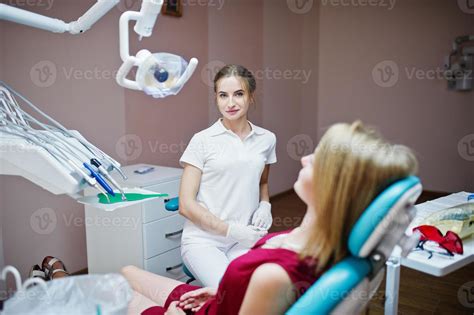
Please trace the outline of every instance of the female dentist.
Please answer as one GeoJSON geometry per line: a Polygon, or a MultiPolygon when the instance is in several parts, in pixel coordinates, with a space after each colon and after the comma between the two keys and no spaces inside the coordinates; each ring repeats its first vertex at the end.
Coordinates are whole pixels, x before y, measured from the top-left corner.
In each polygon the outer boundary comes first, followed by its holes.
{"type": "Polygon", "coordinates": [[[247,252],[257,240],[266,234],[272,223],[271,206],[269,202],[268,181],[270,164],[276,162],[276,138],[273,133],[249,122],[247,115],[249,106],[254,103],[254,95],[256,88],[255,78],[249,70],[239,65],[227,65],[216,74],[214,81],[217,105],[222,117],[210,127],[195,134],[188,145],[180,160],[180,164],[184,167],[179,194],[179,213],[187,218],[183,231],[181,252],[184,263],[192,273],[204,286],[216,288],[228,265],[233,259],[247,252]]]}

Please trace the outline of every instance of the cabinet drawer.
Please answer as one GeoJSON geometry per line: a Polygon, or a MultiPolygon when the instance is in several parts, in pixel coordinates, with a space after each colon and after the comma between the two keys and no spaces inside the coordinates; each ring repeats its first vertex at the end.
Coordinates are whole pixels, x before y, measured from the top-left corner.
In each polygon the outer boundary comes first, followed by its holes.
{"type": "Polygon", "coordinates": [[[169,195],[168,197],[164,198],[159,198],[148,201],[144,203],[143,208],[143,222],[145,223],[149,222],[175,214],[177,212],[169,211],[165,210],[165,199],[178,197],[179,192],[179,188],[180,180],[175,180],[177,181],[173,181],[145,187],[144,188],[151,191],[159,193],[165,193],[169,195]]]}
{"type": "Polygon", "coordinates": [[[184,225],[184,218],[179,215],[172,215],[172,216],[161,219],[160,220],[145,224],[143,229],[144,245],[144,258],[147,259],[169,250],[180,246],[183,227],[184,225]]]}
{"type": "Polygon", "coordinates": [[[144,267],[147,271],[163,276],[175,279],[179,279],[184,277],[185,275],[182,267],[183,265],[181,257],[180,248],[177,248],[170,251],[146,260],[145,259],[144,267]]]}

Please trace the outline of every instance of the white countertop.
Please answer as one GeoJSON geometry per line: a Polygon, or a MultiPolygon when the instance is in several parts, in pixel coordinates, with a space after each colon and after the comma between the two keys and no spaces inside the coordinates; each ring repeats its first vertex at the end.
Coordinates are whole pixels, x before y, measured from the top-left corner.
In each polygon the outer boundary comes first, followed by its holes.
{"type": "MultiPolygon", "coordinates": [[[[440,277],[458,269],[474,261],[474,237],[472,236],[466,239],[463,239],[463,247],[464,253],[461,255],[456,254],[452,257],[436,254],[435,254],[428,260],[429,254],[424,251],[413,251],[406,257],[401,259],[401,265],[429,274],[440,277]]],[[[408,228],[407,232],[410,233],[414,227],[419,226],[424,219],[434,212],[447,208],[462,204],[467,202],[467,198],[470,193],[466,192],[459,192],[417,205],[416,204],[417,214],[415,218],[408,228]]]]}

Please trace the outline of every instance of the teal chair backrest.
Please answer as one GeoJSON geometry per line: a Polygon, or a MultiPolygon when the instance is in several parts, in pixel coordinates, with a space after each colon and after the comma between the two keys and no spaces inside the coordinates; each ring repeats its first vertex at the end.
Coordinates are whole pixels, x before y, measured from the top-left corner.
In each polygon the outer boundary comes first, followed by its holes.
{"type": "Polygon", "coordinates": [[[288,311],[288,315],[317,314],[328,314],[333,313],[350,314],[355,313],[366,305],[372,293],[364,291],[374,291],[382,279],[385,263],[394,247],[402,238],[406,229],[413,218],[415,213],[413,205],[421,193],[422,187],[419,179],[413,175],[392,184],[376,197],[353,226],[348,241],[349,256],[332,267],[319,278],[288,311]],[[375,286],[373,282],[379,282],[375,286]]]}

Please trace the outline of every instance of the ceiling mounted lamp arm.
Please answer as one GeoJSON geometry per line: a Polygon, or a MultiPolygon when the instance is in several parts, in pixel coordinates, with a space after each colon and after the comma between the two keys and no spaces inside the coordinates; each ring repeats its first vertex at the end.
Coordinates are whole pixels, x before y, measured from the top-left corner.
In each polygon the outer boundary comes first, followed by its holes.
{"type": "Polygon", "coordinates": [[[123,62],[119,69],[117,73],[116,80],[120,86],[135,90],[141,90],[136,81],[126,79],[126,77],[133,67],[138,65],[138,61],[137,57],[131,56],[129,54],[129,23],[132,19],[136,21],[140,17],[140,13],[135,11],[127,11],[122,14],[119,21],[119,34],[120,56],[123,62]]]}
{"type": "Polygon", "coordinates": [[[4,4],[0,4],[0,20],[5,20],[56,33],[61,33],[68,32],[71,34],[80,34],[91,28],[95,23],[112,9],[116,5],[121,1],[119,0],[98,0],[94,5],[75,21],[67,23],[59,19],[49,17],[4,4]]]}

